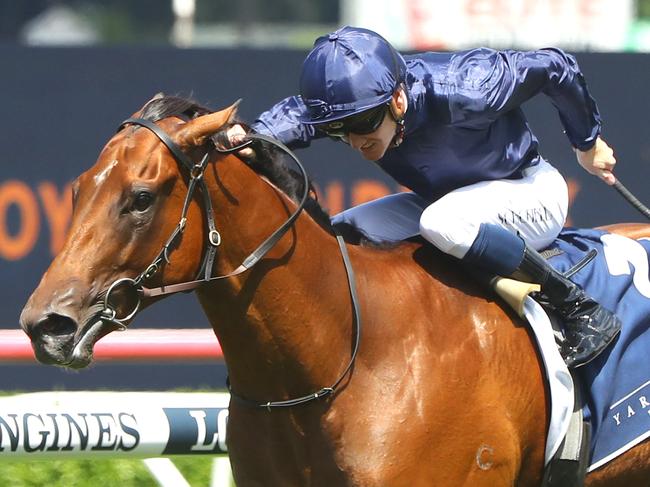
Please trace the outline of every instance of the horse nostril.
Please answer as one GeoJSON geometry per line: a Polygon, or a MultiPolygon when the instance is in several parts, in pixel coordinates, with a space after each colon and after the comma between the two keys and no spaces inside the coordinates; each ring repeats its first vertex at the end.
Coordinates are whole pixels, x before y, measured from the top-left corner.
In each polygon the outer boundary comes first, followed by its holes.
{"type": "Polygon", "coordinates": [[[77,328],[76,323],[72,318],[54,313],[51,313],[35,324],[31,331],[30,335],[33,338],[45,336],[56,337],[60,337],[72,335],[76,332],[77,328]]]}

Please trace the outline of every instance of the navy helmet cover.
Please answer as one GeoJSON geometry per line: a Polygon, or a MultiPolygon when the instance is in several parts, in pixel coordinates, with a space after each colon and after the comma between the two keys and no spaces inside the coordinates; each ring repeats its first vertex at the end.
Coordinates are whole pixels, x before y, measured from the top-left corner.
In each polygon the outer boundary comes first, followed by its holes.
{"type": "Polygon", "coordinates": [[[374,31],[362,28],[345,26],[327,35],[319,37],[303,63],[300,81],[300,95],[307,109],[299,120],[306,124],[319,124],[341,119],[375,107],[388,102],[399,85],[404,81],[406,74],[406,64],[403,58],[388,41],[374,31]]]}

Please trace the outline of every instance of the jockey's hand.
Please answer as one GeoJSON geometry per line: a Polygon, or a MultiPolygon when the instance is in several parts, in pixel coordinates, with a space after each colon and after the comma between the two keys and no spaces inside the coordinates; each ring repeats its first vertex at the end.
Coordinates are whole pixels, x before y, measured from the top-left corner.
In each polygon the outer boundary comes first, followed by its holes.
{"type": "Polygon", "coordinates": [[[612,148],[602,139],[598,137],[593,147],[585,152],[575,149],[578,162],[587,171],[603,180],[607,184],[612,185],[617,181],[613,174],[613,170],[616,163],[612,148]]]}
{"type": "MultiPolygon", "coordinates": [[[[236,124],[228,129],[226,133],[229,141],[232,146],[236,146],[240,144],[244,141],[244,137],[246,136],[246,132],[241,124],[236,124]]],[[[255,159],[255,153],[251,147],[247,147],[242,149],[238,153],[242,158],[249,159],[255,159]]]]}

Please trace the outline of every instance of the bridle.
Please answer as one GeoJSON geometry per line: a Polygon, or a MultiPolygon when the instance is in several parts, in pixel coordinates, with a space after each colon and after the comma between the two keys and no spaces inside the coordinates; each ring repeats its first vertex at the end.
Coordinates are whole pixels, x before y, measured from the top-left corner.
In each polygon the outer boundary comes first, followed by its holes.
{"type": "MultiPolygon", "coordinates": [[[[113,324],[119,329],[126,330],[126,323],[136,315],[140,307],[142,298],[158,297],[193,290],[206,283],[229,278],[240,274],[252,268],[282,237],[292,226],[304,208],[309,196],[310,187],[306,170],[293,152],[280,142],[261,134],[248,134],[243,143],[235,147],[223,148],[214,144],[214,149],[223,154],[234,153],[252,144],[255,139],[273,145],[287,154],[297,165],[303,180],[304,191],[296,209],[281,226],[277,229],[249,255],[243,261],[236,269],[225,275],[211,276],[217,249],[221,242],[221,235],[217,229],[214,218],[214,209],[203,175],[208,163],[210,151],[209,147],[199,163],[194,163],[181,149],[163,129],[153,122],[142,118],[127,118],[120,126],[118,131],[130,124],[144,127],[153,133],[169,150],[179,165],[188,171],[190,178],[179,222],[157,255],[145,270],[134,278],[125,277],[117,279],[108,287],[103,300],[103,308],[99,314],[100,322],[113,324]],[[170,263],[169,253],[177,244],[186,227],[188,209],[198,186],[201,193],[207,228],[207,249],[204,253],[200,267],[195,280],[152,288],[145,287],[143,283],[155,275],[165,263],[170,263]],[[111,303],[111,297],[119,288],[127,288],[137,292],[137,301],[131,310],[122,317],[118,317],[115,309],[111,303]]],[[[324,387],[311,394],[281,401],[257,401],[234,394],[228,380],[228,386],[233,398],[245,404],[269,410],[273,408],[294,406],[332,395],[353,367],[360,344],[361,324],[360,314],[354,274],[345,243],[342,237],[336,234],[346,272],[352,302],[353,314],[354,341],[350,361],[331,387],[324,387]]]]}

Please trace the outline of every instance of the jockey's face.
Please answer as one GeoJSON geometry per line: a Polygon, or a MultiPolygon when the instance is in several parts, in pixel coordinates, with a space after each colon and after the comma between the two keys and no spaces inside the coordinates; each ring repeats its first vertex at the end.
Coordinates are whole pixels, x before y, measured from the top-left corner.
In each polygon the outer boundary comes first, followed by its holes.
{"type": "Polygon", "coordinates": [[[351,147],[359,151],[364,159],[374,161],[379,160],[385,153],[390,146],[396,132],[397,124],[396,126],[395,116],[402,116],[406,109],[406,97],[404,91],[399,88],[393,96],[391,103],[391,109],[387,111],[382,123],[375,131],[368,134],[356,134],[352,132],[344,139],[351,147]]]}

